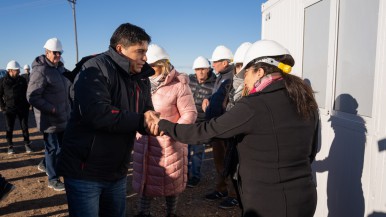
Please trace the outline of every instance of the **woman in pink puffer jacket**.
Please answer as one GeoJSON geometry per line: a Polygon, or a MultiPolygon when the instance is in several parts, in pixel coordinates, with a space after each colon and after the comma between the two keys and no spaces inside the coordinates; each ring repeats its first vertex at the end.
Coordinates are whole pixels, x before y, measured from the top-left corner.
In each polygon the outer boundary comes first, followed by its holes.
{"type": "MultiPolygon", "coordinates": [[[[187,145],[173,140],[167,135],[152,137],[138,134],[134,147],[133,160],[133,181],[132,183],[134,191],[138,192],[140,196],[139,208],[140,212],[137,216],[150,216],[150,203],[153,197],[160,196],[166,196],[167,216],[175,216],[178,195],[185,189],[187,180],[187,166],[188,162],[187,155],[187,145]]],[[[155,71],[155,75],[150,78],[152,93],[152,100],[155,111],[160,112],[162,118],[177,123],[187,124],[194,123],[197,117],[197,113],[192,94],[188,84],[189,80],[187,75],[177,72],[169,62],[169,57],[164,49],[154,44],[149,45],[147,53],[148,63],[152,66],[155,71]]]]}

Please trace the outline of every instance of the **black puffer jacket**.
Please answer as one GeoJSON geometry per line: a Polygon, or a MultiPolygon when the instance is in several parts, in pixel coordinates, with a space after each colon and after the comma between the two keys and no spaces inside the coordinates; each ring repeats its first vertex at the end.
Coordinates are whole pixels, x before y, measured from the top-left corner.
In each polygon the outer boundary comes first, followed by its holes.
{"type": "Polygon", "coordinates": [[[29,106],[29,104],[26,98],[27,86],[28,86],[27,82],[23,77],[19,76],[18,76],[14,78],[10,77],[8,73],[7,73],[5,77],[3,77],[0,81],[0,104],[2,111],[13,112],[22,112],[28,110],[29,106]]]}
{"type": "Polygon", "coordinates": [[[190,79],[189,85],[191,89],[195,103],[197,111],[197,116],[196,123],[198,122],[205,121],[205,113],[202,109],[202,103],[205,98],[209,98],[212,94],[212,93],[216,79],[216,77],[212,70],[208,71],[208,76],[207,81],[206,79],[204,83],[199,83],[195,74],[190,74],[189,77],[189,81],[190,79]]]}
{"type": "Polygon", "coordinates": [[[57,65],[55,65],[48,60],[44,54],[36,58],[32,64],[32,70],[27,90],[27,99],[34,108],[34,112],[37,126],[40,131],[46,133],[64,132],[64,131],[71,112],[69,96],[69,88],[71,83],[63,74],[66,70],[62,62],[57,65]]]}
{"type": "Polygon", "coordinates": [[[234,70],[234,65],[229,65],[228,67],[221,72],[220,73],[216,80],[212,95],[209,99],[210,102],[208,107],[206,108],[205,115],[206,120],[210,120],[212,118],[218,117],[225,113],[227,104],[228,102],[228,96],[229,92],[231,89],[233,81],[234,70]]]}
{"type": "Polygon", "coordinates": [[[134,75],[130,74],[130,62],[111,48],[107,51],[87,61],[83,66],[82,70],[75,80],[74,91],[74,105],[70,120],[65,131],[62,149],[58,164],[58,172],[61,176],[87,180],[102,181],[114,181],[127,176],[130,157],[135,139],[136,131],[145,134],[143,124],[144,112],[154,108],[151,101],[149,76],[155,72],[147,63],[142,69],[141,73],[134,75]]]}

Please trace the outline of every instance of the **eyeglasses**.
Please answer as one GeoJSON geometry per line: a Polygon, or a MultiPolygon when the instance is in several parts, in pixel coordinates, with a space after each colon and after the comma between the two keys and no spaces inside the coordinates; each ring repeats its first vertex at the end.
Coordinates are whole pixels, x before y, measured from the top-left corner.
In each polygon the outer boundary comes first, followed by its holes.
{"type": "Polygon", "coordinates": [[[62,53],[63,52],[57,51],[52,51],[52,52],[55,56],[59,55],[59,57],[62,53]]]}

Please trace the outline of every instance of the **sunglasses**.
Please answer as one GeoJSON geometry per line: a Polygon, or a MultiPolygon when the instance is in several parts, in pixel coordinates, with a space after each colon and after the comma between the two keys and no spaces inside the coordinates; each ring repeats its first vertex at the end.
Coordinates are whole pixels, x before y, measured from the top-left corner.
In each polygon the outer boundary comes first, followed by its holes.
{"type": "Polygon", "coordinates": [[[55,56],[59,55],[59,57],[62,53],[63,52],[57,51],[52,51],[52,52],[55,56]]]}

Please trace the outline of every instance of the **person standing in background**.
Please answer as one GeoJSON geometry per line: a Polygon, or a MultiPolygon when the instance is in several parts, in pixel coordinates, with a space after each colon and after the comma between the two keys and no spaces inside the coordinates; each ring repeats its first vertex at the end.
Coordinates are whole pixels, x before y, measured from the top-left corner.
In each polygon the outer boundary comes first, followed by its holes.
{"type": "MultiPolygon", "coordinates": [[[[216,80],[212,95],[208,99],[204,99],[202,105],[206,115],[205,116],[206,120],[218,117],[225,113],[229,98],[229,93],[231,89],[233,80],[234,72],[235,69],[232,63],[233,59],[233,55],[229,48],[222,45],[218,45],[213,52],[211,61],[214,69],[218,76],[216,80]]],[[[224,162],[226,151],[226,140],[220,139],[210,141],[213,149],[213,158],[216,171],[216,177],[215,190],[205,196],[206,200],[212,201],[216,200],[223,199],[219,206],[221,208],[226,209],[238,206],[238,202],[236,193],[230,179],[223,176],[224,166],[224,162]]]]}
{"type": "MultiPolygon", "coordinates": [[[[195,59],[193,63],[193,68],[196,74],[189,74],[189,81],[190,79],[189,85],[191,89],[195,103],[197,111],[197,118],[196,123],[200,122],[205,121],[205,113],[202,109],[202,103],[205,98],[209,98],[212,93],[216,79],[215,75],[212,68],[211,68],[208,60],[204,56],[200,56],[195,59]]],[[[188,144],[188,162],[189,160],[188,169],[188,180],[187,187],[191,188],[196,187],[199,183],[201,179],[201,169],[202,161],[205,155],[205,144],[188,144]]]]}
{"type": "MultiPolygon", "coordinates": [[[[187,145],[173,140],[166,135],[156,137],[137,134],[137,139],[134,145],[133,160],[133,182],[132,184],[134,191],[138,192],[140,196],[138,217],[145,217],[150,216],[150,208],[152,197],[165,197],[166,205],[166,212],[168,217],[176,216],[177,203],[179,194],[185,189],[187,180],[187,167],[188,163],[187,154],[187,145]]],[[[160,113],[163,118],[176,123],[185,124],[189,124],[194,123],[197,117],[197,113],[192,94],[188,84],[189,80],[188,75],[178,72],[170,62],[169,54],[163,48],[155,44],[150,44],[147,53],[147,61],[156,72],[150,79],[151,84],[152,100],[155,111],[160,113]]]]}
{"type": "MultiPolygon", "coordinates": [[[[229,94],[229,101],[227,105],[226,111],[228,111],[234,106],[236,102],[240,100],[240,98],[247,95],[243,77],[241,78],[237,76],[243,66],[243,62],[245,54],[249,48],[252,44],[249,42],[243,42],[237,49],[234,56],[235,73],[233,77],[233,84],[229,94]]],[[[237,142],[236,138],[231,138],[227,140],[226,148],[226,152],[224,162],[224,167],[223,176],[230,178],[232,182],[238,198],[240,208],[242,208],[240,197],[240,193],[237,186],[237,173],[236,173],[239,162],[237,148],[237,142]]]]}
{"type": "Polygon", "coordinates": [[[30,78],[30,67],[27,63],[26,66],[25,64],[23,68],[25,72],[26,73],[21,74],[22,77],[26,79],[28,85],[30,78]]]}
{"type": "Polygon", "coordinates": [[[19,63],[12,59],[7,65],[6,69],[7,73],[0,81],[0,105],[2,110],[5,117],[6,129],[6,138],[8,145],[8,154],[14,154],[13,141],[13,133],[16,116],[19,120],[23,135],[25,150],[28,154],[32,152],[31,145],[30,147],[31,142],[29,136],[28,126],[29,108],[29,104],[26,98],[27,86],[28,86],[27,82],[24,78],[19,75],[20,71],[20,67],[19,63]]]}
{"type": "MultiPolygon", "coordinates": [[[[32,64],[32,71],[28,87],[27,94],[28,101],[34,108],[36,123],[37,127],[43,134],[45,149],[45,166],[48,177],[48,187],[52,188],[56,191],[64,191],[64,185],[59,178],[56,168],[57,158],[60,153],[63,135],[70,113],[69,88],[71,83],[63,74],[66,70],[63,64],[60,60],[61,55],[63,51],[61,41],[56,38],[49,38],[44,45],[45,50],[45,54],[36,57],[32,64]]],[[[44,161],[38,165],[38,169],[40,164],[44,164],[44,161]]]]}
{"type": "Polygon", "coordinates": [[[244,85],[244,78],[240,78],[236,75],[240,72],[243,65],[243,62],[245,54],[249,48],[252,44],[249,42],[243,42],[237,49],[235,53],[234,58],[235,73],[233,77],[233,80],[232,87],[229,94],[229,102],[228,102],[226,110],[228,111],[234,106],[235,102],[239,100],[243,95],[244,85]]]}

